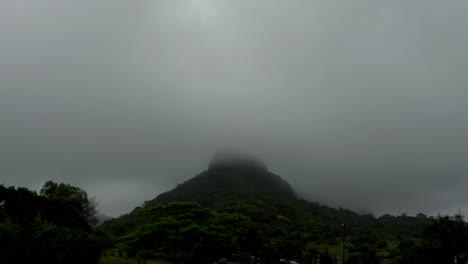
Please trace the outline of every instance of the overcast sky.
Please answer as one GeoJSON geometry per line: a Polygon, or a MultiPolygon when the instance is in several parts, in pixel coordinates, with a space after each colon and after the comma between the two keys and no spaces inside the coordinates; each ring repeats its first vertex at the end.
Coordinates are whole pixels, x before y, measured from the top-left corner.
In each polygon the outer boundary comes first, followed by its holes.
{"type": "Polygon", "coordinates": [[[97,199],[101,213],[118,216],[205,170],[213,154],[219,149],[234,148],[256,155],[268,164],[269,169],[289,181],[301,196],[325,204],[378,214],[457,212],[468,212],[468,0],[399,0],[385,1],[275,0],[96,1],[2,0],[0,4],[0,183],[37,189],[48,179],[80,186],[97,199]]]}

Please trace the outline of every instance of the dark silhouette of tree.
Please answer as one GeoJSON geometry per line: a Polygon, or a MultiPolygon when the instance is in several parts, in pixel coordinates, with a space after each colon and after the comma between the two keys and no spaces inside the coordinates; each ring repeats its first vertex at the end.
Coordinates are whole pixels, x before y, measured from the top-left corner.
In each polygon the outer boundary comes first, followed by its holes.
{"type": "Polygon", "coordinates": [[[394,262],[403,264],[410,263],[418,264],[455,263],[465,263],[468,255],[468,227],[462,215],[458,214],[453,216],[439,216],[432,219],[432,223],[426,227],[422,236],[418,239],[419,243],[414,241],[402,240],[392,254],[394,262]]]}
{"type": "Polygon", "coordinates": [[[87,193],[83,190],[77,187],[62,183],[59,184],[52,181],[47,181],[43,186],[40,191],[40,195],[45,197],[50,200],[55,201],[60,201],[64,202],[77,212],[80,217],[93,227],[96,224],[98,220],[96,216],[97,211],[95,201],[88,198],[87,193]]]}
{"type": "Polygon", "coordinates": [[[463,219],[462,215],[458,214],[454,216],[438,216],[428,228],[424,232],[421,255],[428,256],[427,263],[451,263],[456,259],[458,263],[464,263],[468,252],[468,232],[466,223],[463,219]]]}
{"type": "Polygon", "coordinates": [[[92,230],[85,216],[77,203],[87,197],[86,193],[79,188],[68,185],[49,182],[43,190],[41,195],[24,188],[5,187],[0,184],[0,201],[2,205],[0,209],[0,263],[43,263],[60,264],[97,263],[101,252],[107,244],[105,236],[92,230]]]}

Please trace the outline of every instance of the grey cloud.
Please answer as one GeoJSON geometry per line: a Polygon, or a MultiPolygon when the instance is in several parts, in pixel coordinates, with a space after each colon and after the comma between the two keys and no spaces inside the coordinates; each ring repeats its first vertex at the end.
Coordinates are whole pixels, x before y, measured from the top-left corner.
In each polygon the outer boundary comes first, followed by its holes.
{"type": "Polygon", "coordinates": [[[121,214],[186,180],[207,167],[210,158],[218,149],[235,147],[257,155],[266,161],[270,169],[290,181],[302,196],[331,205],[370,210],[375,213],[435,213],[468,208],[465,194],[468,151],[467,91],[468,53],[466,1],[309,1],[225,1],[203,0],[181,1],[25,1],[0,2],[0,183],[38,188],[46,179],[64,181],[84,187],[99,201],[101,211],[113,215],[121,214]]]}

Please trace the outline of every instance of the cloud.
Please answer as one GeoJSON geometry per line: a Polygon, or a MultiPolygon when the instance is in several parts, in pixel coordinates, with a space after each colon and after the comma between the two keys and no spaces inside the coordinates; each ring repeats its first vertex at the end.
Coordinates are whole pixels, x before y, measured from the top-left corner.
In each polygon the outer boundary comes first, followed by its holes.
{"type": "Polygon", "coordinates": [[[0,3],[0,125],[0,172],[2,183],[38,188],[48,179],[69,182],[87,189],[98,199],[102,212],[118,215],[206,169],[211,156],[219,149],[235,147],[257,155],[268,163],[270,169],[286,178],[304,197],[336,206],[370,210],[376,213],[435,213],[457,207],[466,208],[465,197],[468,149],[467,97],[468,70],[466,1],[413,1],[355,1],[347,3],[331,1],[212,1],[208,0],[159,2],[149,1],[130,2],[126,1],[7,1],[0,3]]]}

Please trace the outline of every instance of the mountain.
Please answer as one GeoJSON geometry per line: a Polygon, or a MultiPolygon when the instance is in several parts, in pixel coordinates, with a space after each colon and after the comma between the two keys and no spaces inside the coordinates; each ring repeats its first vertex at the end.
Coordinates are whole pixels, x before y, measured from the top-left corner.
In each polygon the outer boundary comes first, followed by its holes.
{"type": "Polygon", "coordinates": [[[238,214],[248,217],[257,225],[257,229],[263,238],[262,247],[266,255],[276,252],[277,256],[289,256],[297,259],[306,254],[314,254],[318,252],[339,256],[340,245],[343,234],[343,224],[346,224],[346,236],[350,245],[379,245],[378,249],[372,246],[372,254],[376,254],[377,249],[384,258],[393,250],[392,246],[402,239],[418,237],[430,219],[424,216],[415,217],[386,215],[379,218],[369,215],[360,215],[347,209],[337,209],[298,198],[289,184],[279,176],[269,171],[266,165],[255,158],[229,155],[218,155],[208,164],[208,169],[179,185],[173,189],[145,202],[142,207],[138,207],[128,214],[105,222],[99,229],[116,237],[126,237],[130,234],[138,233],[138,228],[144,226],[151,226],[155,220],[145,215],[146,209],[157,208],[172,202],[196,202],[206,208],[224,214],[238,214]]]}
{"type": "Polygon", "coordinates": [[[97,222],[95,226],[98,226],[104,223],[104,222],[112,219],[112,217],[99,213],[97,215],[96,214],[97,222]]]}
{"type": "Polygon", "coordinates": [[[267,167],[260,161],[250,158],[229,158],[217,156],[209,165],[209,169],[173,189],[158,196],[153,200],[146,202],[145,206],[151,206],[160,203],[165,203],[173,201],[196,201],[203,205],[218,208],[223,206],[225,202],[242,199],[256,199],[264,197],[268,197],[272,199],[282,199],[293,200],[297,199],[295,194],[289,183],[284,180],[279,176],[269,171],[267,167]]]}
{"type": "Polygon", "coordinates": [[[258,159],[246,156],[219,154],[208,164],[208,169],[167,192],[161,194],[151,200],[145,202],[142,207],[137,207],[130,213],[104,223],[100,228],[111,232],[124,233],[132,230],[143,224],[148,223],[147,219],[139,214],[142,209],[171,202],[194,201],[202,205],[222,212],[242,214],[261,224],[262,232],[268,236],[280,234],[288,234],[294,231],[308,234],[311,239],[335,240],[341,235],[342,231],[341,223],[347,223],[350,231],[366,228],[372,225],[375,219],[370,216],[362,216],[351,211],[342,209],[338,210],[318,203],[306,201],[298,198],[289,183],[277,175],[269,171],[266,165],[258,159]]]}

